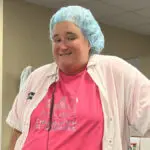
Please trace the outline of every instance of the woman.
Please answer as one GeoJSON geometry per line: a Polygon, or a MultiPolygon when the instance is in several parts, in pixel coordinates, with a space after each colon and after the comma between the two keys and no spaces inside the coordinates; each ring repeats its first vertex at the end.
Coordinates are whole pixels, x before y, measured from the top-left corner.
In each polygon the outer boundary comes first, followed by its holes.
{"type": "Polygon", "coordinates": [[[129,145],[129,125],[131,125],[139,131],[144,137],[150,128],[150,118],[148,115],[150,112],[150,81],[141,73],[135,68],[118,57],[112,56],[107,56],[99,55],[104,46],[104,38],[100,28],[90,11],[79,6],[70,6],[59,9],[52,17],[50,23],[50,36],[52,40],[52,45],[53,55],[55,59],[54,63],[43,66],[34,71],[29,77],[25,84],[24,88],[19,93],[7,118],[7,123],[15,130],[12,139],[11,148],[17,150],[101,150],[127,150],[129,145]]]}

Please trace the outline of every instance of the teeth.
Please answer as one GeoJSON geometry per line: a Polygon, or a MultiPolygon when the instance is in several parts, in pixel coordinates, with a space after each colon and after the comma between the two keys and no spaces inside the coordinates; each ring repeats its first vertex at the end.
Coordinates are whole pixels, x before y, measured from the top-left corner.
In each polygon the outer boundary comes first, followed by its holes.
{"type": "Polygon", "coordinates": [[[60,56],[69,55],[73,53],[71,51],[70,53],[62,54],[60,54],[60,56]]]}

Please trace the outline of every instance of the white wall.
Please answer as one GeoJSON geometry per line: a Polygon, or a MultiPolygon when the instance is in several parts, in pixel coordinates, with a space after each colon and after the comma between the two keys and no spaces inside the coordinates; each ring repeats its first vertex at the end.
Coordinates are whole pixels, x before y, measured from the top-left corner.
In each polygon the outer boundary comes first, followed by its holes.
{"type": "Polygon", "coordinates": [[[1,130],[2,132],[2,67],[3,53],[2,55],[3,51],[3,46],[2,48],[3,40],[3,0],[1,0],[0,3],[0,150],[1,150],[1,146],[2,134],[1,130]]]}
{"type": "Polygon", "coordinates": [[[140,145],[140,150],[150,150],[150,138],[141,138],[140,145]]]}

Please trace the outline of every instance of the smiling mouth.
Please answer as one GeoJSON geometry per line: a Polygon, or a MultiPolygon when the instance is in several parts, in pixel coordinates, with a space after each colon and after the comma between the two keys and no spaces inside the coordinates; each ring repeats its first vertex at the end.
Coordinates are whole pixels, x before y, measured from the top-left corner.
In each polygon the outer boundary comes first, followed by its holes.
{"type": "Polygon", "coordinates": [[[72,54],[72,52],[68,52],[70,53],[59,54],[59,56],[68,56],[72,54]]]}

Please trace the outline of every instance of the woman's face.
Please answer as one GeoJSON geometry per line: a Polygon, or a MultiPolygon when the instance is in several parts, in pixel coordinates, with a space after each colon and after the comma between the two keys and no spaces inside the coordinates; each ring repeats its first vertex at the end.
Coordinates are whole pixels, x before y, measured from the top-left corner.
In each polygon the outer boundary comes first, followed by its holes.
{"type": "Polygon", "coordinates": [[[86,40],[80,29],[74,24],[70,22],[64,21],[66,22],[62,22],[58,23],[54,26],[52,39],[53,37],[52,43],[53,51],[53,55],[58,66],[62,71],[69,74],[73,74],[79,72],[85,67],[88,62],[89,56],[90,46],[88,40],[86,40]]]}

